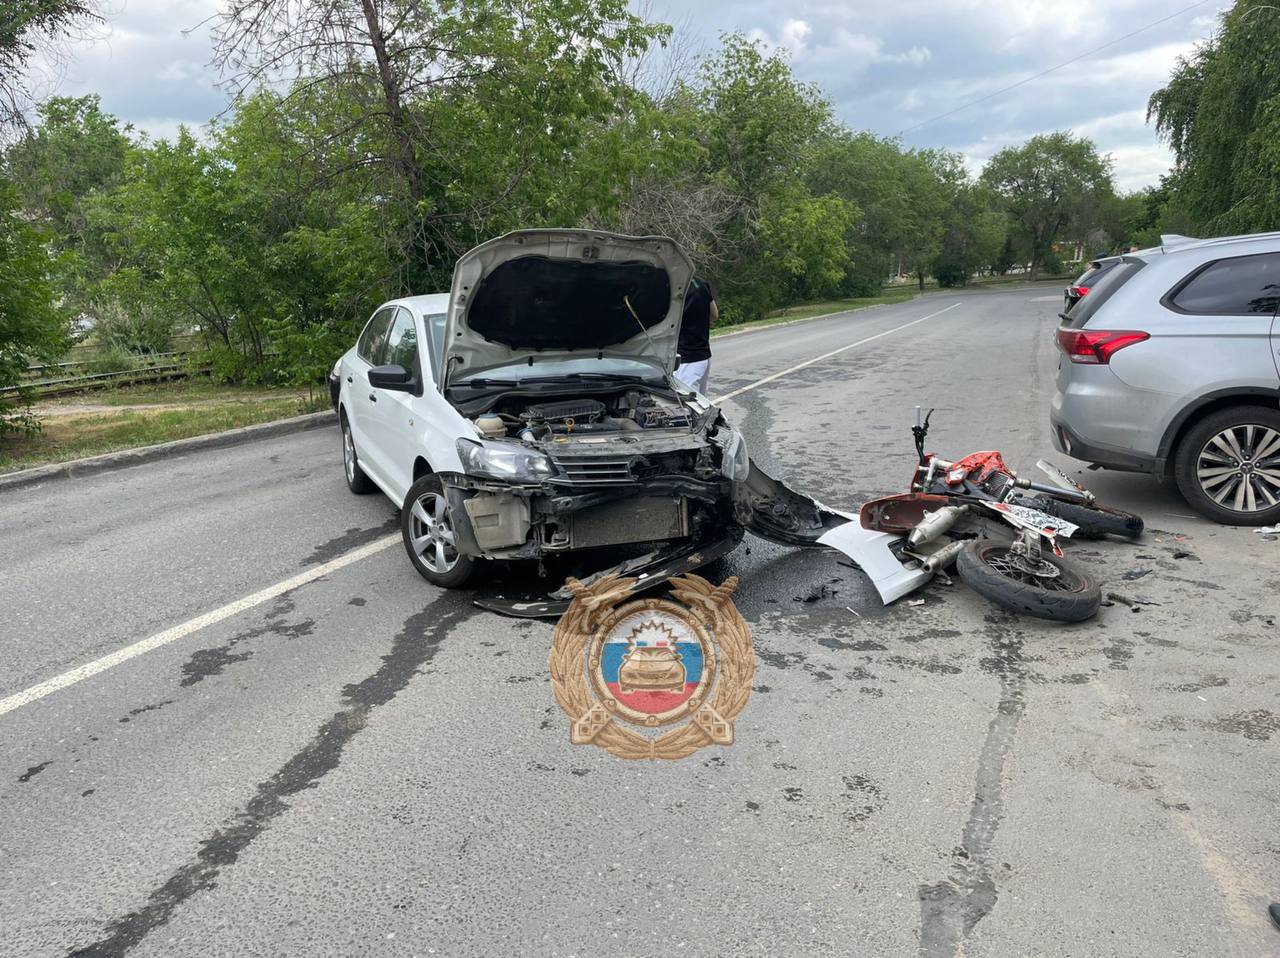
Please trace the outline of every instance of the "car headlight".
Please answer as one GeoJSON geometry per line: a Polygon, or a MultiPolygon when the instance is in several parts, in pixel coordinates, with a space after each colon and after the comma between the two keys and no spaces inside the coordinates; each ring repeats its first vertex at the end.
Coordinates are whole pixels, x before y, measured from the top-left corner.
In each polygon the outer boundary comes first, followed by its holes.
{"type": "Polygon", "coordinates": [[[554,471],[549,458],[541,453],[510,444],[482,443],[467,439],[458,439],[456,448],[466,474],[515,481],[539,481],[553,475],[554,471]]]}
{"type": "Polygon", "coordinates": [[[745,480],[749,474],[750,464],[749,454],[744,438],[735,430],[730,430],[728,439],[724,442],[722,461],[722,474],[734,481],[740,482],[745,480]]]}

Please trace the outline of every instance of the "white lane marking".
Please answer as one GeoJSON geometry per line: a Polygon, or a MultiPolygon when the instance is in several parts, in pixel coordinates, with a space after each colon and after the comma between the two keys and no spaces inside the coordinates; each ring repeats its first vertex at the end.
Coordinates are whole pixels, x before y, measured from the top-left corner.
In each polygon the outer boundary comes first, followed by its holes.
{"type": "Polygon", "coordinates": [[[1027,301],[1035,303],[1044,302],[1057,302],[1062,300],[1062,297],[1057,295],[1052,295],[1048,296],[1034,297],[1027,301]]]}
{"type": "Polygon", "coordinates": [[[401,535],[389,535],[264,589],[144,639],[20,692],[0,700],[0,715],[30,704],[46,696],[78,683],[157,648],[161,647],[283,594],[385,549],[401,541],[401,535]]]}
{"type": "Polygon", "coordinates": [[[928,315],[882,332],[843,346],[756,381],[731,392],[711,400],[714,404],[719,404],[780,378],[849,350],[934,318],[961,305],[959,301],[949,306],[928,315]]]}

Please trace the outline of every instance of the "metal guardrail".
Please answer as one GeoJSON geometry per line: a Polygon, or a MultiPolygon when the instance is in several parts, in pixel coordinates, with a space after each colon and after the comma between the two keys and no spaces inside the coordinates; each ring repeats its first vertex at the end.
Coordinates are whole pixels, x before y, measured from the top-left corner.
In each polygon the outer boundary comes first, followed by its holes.
{"type": "MultiPolygon", "coordinates": [[[[68,371],[94,366],[94,361],[73,361],[63,363],[36,365],[28,368],[28,374],[37,374],[16,385],[0,388],[0,396],[15,395],[25,390],[37,397],[49,397],[116,385],[128,385],[184,378],[194,374],[203,374],[212,371],[209,364],[195,365],[185,362],[145,363],[129,370],[111,370],[45,378],[40,378],[39,373],[51,371],[68,371]]],[[[153,355],[153,359],[170,359],[190,356],[191,352],[171,352],[153,355]]]]}
{"type": "MultiPolygon", "coordinates": [[[[25,379],[40,380],[44,378],[41,374],[51,370],[58,371],[92,366],[100,361],[95,359],[85,359],[81,360],[70,360],[57,363],[39,364],[33,364],[27,367],[25,379]]],[[[184,357],[192,354],[191,349],[147,354],[144,360],[161,359],[167,359],[175,357],[184,357]]]]}

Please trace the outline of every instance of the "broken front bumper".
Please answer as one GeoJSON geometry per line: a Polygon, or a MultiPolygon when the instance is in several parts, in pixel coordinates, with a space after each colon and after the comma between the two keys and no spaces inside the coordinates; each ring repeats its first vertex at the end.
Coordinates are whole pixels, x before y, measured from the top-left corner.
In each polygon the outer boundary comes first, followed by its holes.
{"type": "MultiPolygon", "coordinates": [[[[707,564],[733,551],[747,529],[765,539],[793,546],[817,546],[823,536],[847,523],[851,518],[785,486],[751,463],[743,481],[671,476],[593,487],[567,488],[548,483],[509,483],[455,473],[440,474],[450,506],[457,548],[462,554],[500,560],[539,559],[584,549],[652,543],[652,550],[597,572],[586,580],[613,572],[635,578],[634,591],[642,591],[707,564]]],[[[492,594],[477,596],[476,605],[504,614],[526,617],[559,616],[571,598],[562,589],[543,597],[492,594]]]]}

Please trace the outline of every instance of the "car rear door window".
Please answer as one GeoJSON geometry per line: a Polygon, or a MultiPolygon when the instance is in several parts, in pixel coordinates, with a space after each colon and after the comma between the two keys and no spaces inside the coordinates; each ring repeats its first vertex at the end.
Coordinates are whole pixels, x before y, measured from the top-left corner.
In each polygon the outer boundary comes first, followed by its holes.
{"type": "Polygon", "coordinates": [[[380,310],[372,317],[358,341],[357,348],[357,354],[368,363],[375,366],[383,364],[381,359],[386,342],[388,330],[391,324],[395,311],[395,307],[387,307],[380,310]]]}
{"type": "Polygon", "coordinates": [[[401,308],[396,311],[396,316],[389,333],[382,361],[383,365],[397,365],[411,372],[415,371],[417,362],[418,350],[416,326],[408,310],[401,308]]]}
{"type": "Polygon", "coordinates": [[[1199,269],[1166,296],[1165,305],[1178,312],[1200,315],[1274,315],[1280,300],[1280,253],[1265,253],[1215,261],[1199,269]]]}

